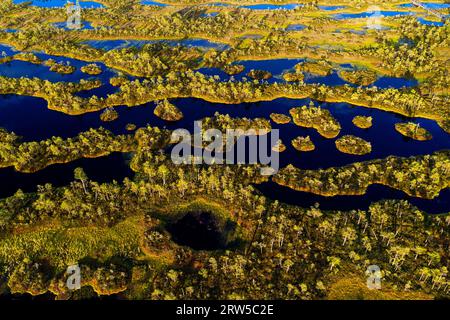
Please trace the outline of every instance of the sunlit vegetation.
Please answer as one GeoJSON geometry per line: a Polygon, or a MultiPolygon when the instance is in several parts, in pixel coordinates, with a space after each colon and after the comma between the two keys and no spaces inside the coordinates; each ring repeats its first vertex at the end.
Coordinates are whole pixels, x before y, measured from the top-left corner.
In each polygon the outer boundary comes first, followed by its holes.
{"type": "Polygon", "coordinates": [[[354,125],[362,129],[368,129],[372,127],[373,123],[373,118],[369,116],[355,116],[352,121],[354,125]]]}
{"type": "Polygon", "coordinates": [[[69,74],[73,73],[76,69],[75,67],[68,64],[60,63],[59,63],[52,59],[49,59],[44,62],[44,65],[50,67],[50,71],[56,72],[62,74],[69,74]]]}
{"type": "MultiPolygon", "coordinates": [[[[73,171],[73,182],[61,187],[45,184],[28,193],[18,190],[13,196],[0,200],[0,292],[39,295],[49,292],[59,299],[78,299],[109,295],[132,299],[284,299],[299,300],[324,299],[450,299],[449,255],[450,215],[428,215],[406,201],[388,200],[372,203],[368,209],[324,211],[319,203],[309,208],[287,205],[264,197],[254,186],[272,179],[278,185],[323,196],[363,195],[371,185],[380,184],[419,198],[436,199],[442,190],[450,187],[450,150],[406,158],[394,156],[311,171],[289,165],[272,178],[261,175],[260,165],[175,165],[166,151],[171,144],[171,131],[155,127],[138,128],[133,122],[126,125],[127,134],[116,135],[102,128],[89,130],[70,138],[53,137],[42,141],[23,141],[18,135],[0,128],[0,168],[12,167],[19,172],[33,173],[52,165],[68,163],[79,159],[103,157],[115,152],[128,153],[133,174],[121,181],[97,183],[80,167],[73,171]],[[202,251],[178,243],[167,227],[191,213],[210,212],[223,238],[230,230],[232,246],[202,251]],[[383,290],[367,290],[365,272],[372,263],[382,267],[383,290]],[[66,266],[79,263],[82,270],[82,290],[68,291],[66,266]]],[[[0,42],[17,50],[12,54],[0,53],[0,64],[16,61],[48,66],[51,71],[70,75],[76,68],[57,59],[41,60],[41,53],[84,61],[83,74],[100,75],[104,65],[118,74],[109,81],[118,90],[103,97],[77,94],[102,87],[102,81],[54,82],[33,78],[0,78],[0,95],[23,95],[46,99],[49,109],[75,116],[102,110],[101,119],[110,122],[118,117],[115,107],[156,103],[155,114],[166,121],[180,121],[184,114],[170,101],[177,98],[196,98],[222,104],[256,103],[278,99],[311,99],[315,104],[290,109],[290,116],[278,113],[275,101],[269,118],[278,125],[292,121],[298,126],[316,129],[324,138],[337,138],[342,126],[333,116],[333,102],[392,112],[405,117],[432,119],[450,134],[448,58],[450,38],[448,21],[441,27],[423,25],[413,17],[382,18],[386,30],[364,30],[366,19],[334,20],[330,14],[365,12],[370,4],[388,10],[421,12],[416,8],[397,8],[401,0],[342,0],[338,3],[299,1],[304,7],[291,10],[252,10],[230,6],[191,6],[218,2],[211,0],[158,0],[176,6],[159,7],[140,4],[138,0],[99,0],[106,8],[83,10],[83,20],[94,27],[69,31],[52,25],[67,19],[65,8],[42,8],[5,0],[0,2],[0,42]],[[263,70],[251,70],[240,80],[204,75],[196,70],[222,70],[230,76],[242,74],[246,68],[238,62],[275,59],[305,59],[291,70],[282,72],[283,81],[266,82],[273,74],[263,70]],[[400,77],[418,81],[418,86],[381,89],[370,85],[380,76],[400,77]],[[306,84],[316,76],[335,76],[335,69],[349,85],[306,84]],[[107,51],[85,43],[89,41],[123,41],[123,45],[107,51]],[[318,4],[344,5],[343,9],[328,11],[320,9],[318,4]],[[302,30],[286,31],[287,25],[303,24],[302,30]],[[352,72],[344,70],[343,63],[357,66],[352,72]],[[199,46],[188,44],[193,38],[200,39],[199,46]],[[125,41],[150,41],[138,46],[125,41]],[[321,102],[331,102],[325,110],[321,102]]],[[[202,134],[209,129],[238,129],[238,134],[265,134],[271,130],[270,119],[233,117],[217,113],[202,120],[202,134]]],[[[369,154],[371,143],[355,136],[342,136],[334,142],[340,151],[354,155],[369,154]]],[[[409,139],[430,140],[432,135],[418,124],[397,123],[394,128],[409,139]]],[[[290,142],[296,150],[304,152],[316,150],[310,136],[299,136],[290,142]]],[[[290,4],[291,0],[230,0],[226,3],[238,6],[261,3],[290,4]]],[[[356,116],[352,123],[363,130],[372,127],[373,117],[356,116]]],[[[278,153],[287,150],[281,139],[273,149],[278,153]]]]}
{"type": "Polygon", "coordinates": [[[42,62],[42,60],[34,54],[32,53],[20,53],[13,56],[12,59],[16,60],[29,62],[35,64],[41,64],[42,62]]]}
{"type": "Polygon", "coordinates": [[[395,124],[395,129],[400,133],[406,137],[416,140],[423,141],[431,140],[432,139],[432,135],[424,128],[420,127],[420,123],[407,122],[409,123],[399,123],[395,124]]]}
{"type": "Polygon", "coordinates": [[[272,148],[273,151],[280,153],[285,151],[287,147],[284,145],[281,139],[280,138],[272,148]]]}
{"type": "Polygon", "coordinates": [[[36,79],[18,79],[0,78],[0,92],[24,94],[45,98],[49,103],[49,108],[72,114],[80,114],[100,110],[108,107],[122,105],[134,106],[144,104],[151,101],[183,97],[192,97],[201,98],[211,102],[226,103],[237,103],[262,101],[285,97],[290,98],[303,98],[310,97],[320,101],[335,102],[345,102],[371,108],[375,108],[411,117],[422,117],[436,120],[446,131],[450,130],[448,119],[448,111],[444,100],[431,102],[423,97],[416,90],[406,91],[391,88],[382,90],[375,88],[353,88],[349,86],[330,87],[322,85],[288,84],[277,84],[257,83],[250,81],[221,82],[211,77],[190,71],[183,74],[169,73],[166,79],[156,78],[139,81],[129,81],[120,77],[116,78],[121,89],[118,93],[112,94],[105,98],[99,98],[95,96],[88,98],[83,98],[73,95],[74,92],[91,89],[99,86],[100,82],[96,80],[89,81],[81,80],[79,84],[56,83],[52,84],[36,79]],[[64,91],[64,98],[59,95],[50,95],[42,90],[44,85],[58,91],[64,91]],[[33,81],[34,90],[25,85],[33,81]]]}
{"type": "Polygon", "coordinates": [[[288,116],[284,114],[272,113],[270,116],[271,120],[277,124],[287,124],[291,122],[291,118],[288,116]]]}
{"type": "Polygon", "coordinates": [[[371,143],[366,141],[363,139],[355,136],[349,135],[345,135],[336,140],[335,143],[338,150],[344,153],[355,155],[364,155],[372,152],[372,148],[371,143]]]}
{"type": "Polygon", "coordinates": [[[92,75],[98,75],[102,73],[102,69],[96,64],[87,64],[89,65],[82,66],[80,70],[85,73],[92,75]]]}
{"type": "MultiPolygon", "coordinates": [[[[264,135],[270,132],[272,128],[269,120],[262,118],[249,119],[247,118],[236,118],[230,117],[227,113],[226,115],[216,112],[213,117],[209,117],[201,119],[201,133],[204,137],[206,133],[209,129],[218,130],[222,133],[222,144],[223,150],[229,150],[240,137],[256,135],[264,135]]],[[[211,143],[203,139],[202,143],[204,148],[211,143]]],[[[196,145],[194,140],[191,144],[196,145]]],[[[216,139],[212,135],[210,138],[216,139]]]]}
{"type": "Polygon", "coordinates": [[[100,115],[100,119],[105,122],[109,122],[114,121],[119,118],[119,115],[117,111],[113,108],[106,108],[100,115]]]}
{"type": "Polygon", "coordinates": [[[306,137],[299,136],[291,141],[292,146],[297,150],[303,152],[308,152],[313,151],[315,150],[315,146],[311,139],[310,140],[310,136],[306,136],[306,137]]]}
{"type": "Polygon", "coordinates": [[[297,82],[302,81],[304,80],[304,76],[303,73],[299,72],[289,72],[283,74],[283,79],[288,82],[297,82]]]}
{"type": "Polygon", "coordinates": [[[377,74],[374,72],[370,70],[364,69],[360,69],[362,70],[357,70],[349,71],[343,70],[339,72],[340,77],[344,80],[350,83],[366,86],[371,84],[375,82],[377,79],[377,74]]]}
{"type": "Polygon", "coordinates": [[[233,118],[228,115],[224,115],[217,112],[213,116],[215,117],[210,117],[202,119],[202,130],[214,129],[218,129],[225,134],[227,129],[247,131],[253,131],[257,134],[266,134],[271,131],[271,125],[269,120],[262,118],[249,119],[247,118],[233,118]]]}
{"type": "Polygon", "coordinates": [[[92,287],[91,297],[120,292],[124,297],[137,299],[190,299],[223,298],[288,299],[355,298],[355,287],[365,288],[365,273],[367,266],[376,262],[384,272],[383,290],[377,292],[358,289],[358,298],[407,298],[449,297],[448,276],[442,264],[449,257],[444,245],[448,234],[449,216],[427,216],[405,201],[385,201],[372,204],[368,210],[326,212],[317,207],[306,209],[288,206],[256,195],[246,179],[256,172],[252,168],[233,170],[225,166],[203,167],[199,166],[174,168],[162,155],[146,153],[138,156],[142,175],[135,181],[127,179],[122,183],[98,184],[80,171],[74,176],[78,179],[64,188],[55,188],[50,185],[41,186],[35,194],[16,193],[13,197],[0,201],[1,225],[4,235],[0,242],[0,257],[7,287],[14,292],[42,293],[49,290],[61,299],[69,299],[70,293],[64,285],[67,279],[66,266],[79,261],[85,276],[82,283],[85,294],[92,287]],[[237,222],[246,245],[222,252],[205,252],[174,244],[164,225],[192,209],[215,212],[237,222]],[[196,290],[199,286],[221,289],[216,291],[196,290]],[[116,257],[122,257],[128,263],[121,263],[116,257]],[[352,285],[344,282],[352,276],[352,285]],[[285,290],[285,283],[291,284],[290,290],[285,290]],[[306,254],[313,251],[319,253],[314,255],[306,254]]]}
{"type": "Polygon", "coordinates": [[[332,68],[330,64],[326,61],[320,60],[322,61],[312,62],[308,62],[310,61],[298,63],[295,67],[295,69],[298,73],[303,72],[309,73],[314,75],[325,76],[330,74],[332,70],[332,68]]]}
{"type": "Polygon", "coordinates": [[[128,123],[126,126],[126,130],[128,131],[132,131],[136,130],[137,126],[136,125],[132,123],[128,123]]]}
{"type": "Polygon", "coordinates": [[[318,107],[312,106],[304,106],[296,108],[291,109],[290,112],[291,115],[295,124],[299,126],[309,128],[313,128],[317,130],[323,137],[332,139],[339,135],[341,127],[337,120],[333,117],[329,110],[318,107]]]}
{"type": "Polygon", "coordinates": [[[104,156],[114,152],[129,152],[134,150],[136,146],[133,136],[116,136],[101,127],[100,129],[94,129],[81,133],[76,138],[63,139],[59,137],[54,137],[50,139],[37,142],[21,142],[20,137],[2,130],[0,132],[0,168],[14,166],[17,171],[25,172],[29,173],[38,171],[50,165],[58,163],[67,163],[82,158],[92,158],[104,156]]]}
{"type": "Polygon", "coordinates": [[[282,170],[274,177],[274,181],[281,185],[287,186],[293,189],[327,196],[346,195],[361,195],[365,193],[369,185],[376,184],[382,184],[402,191],[412,196],[432,199],[438,196],[441,190],[449,187],[450,181],[450,151],[443,151],[429,155],[404,158],[391,156],[385,159],[356,163],[347,166],[318,170],[301,170],[290,165],[282,170]]]}
{"type": "Polygon", "coordinates": [[[154,110],[154,114],[160,118],[166,121],[178,121],[182,119],[183,118],[183,114],[176,106],[171,103],[166,99],[164,100],[158,101],[156,102],[156,106],[154,110]]]}
{"type": "Polygon", "coordinates": [[[232,75],[236,75],[241,73],[245,70],[245,66],[237,64],[233,65],[227,65],[223,67],[224,70],[227,74],[232,75]]]}
{"type": "Polygon", "coordinates": [[[267,80],[271,78],[272,76],[273,75],[269,72],[262,70],[251,70],[248,74],[247,73],[248,77],[258,80],[267,80]]]}

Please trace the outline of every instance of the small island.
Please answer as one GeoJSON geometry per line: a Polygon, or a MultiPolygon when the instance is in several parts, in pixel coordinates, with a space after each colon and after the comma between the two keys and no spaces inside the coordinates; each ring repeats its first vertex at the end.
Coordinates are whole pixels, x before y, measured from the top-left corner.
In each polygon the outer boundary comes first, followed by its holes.
{"type": "Polygon", "coordinates": [[[12,58],[10,59],[13,60],[23,61],[35,64],[41,64],[42,62],[42,60],[33,53],[29,52],[25,52],[27,53],[20,53],[8,58],[12,58]]]}
{"type": "Polygon", "coordinates": [[[137,126],[136,125],[132,123],[128,123],[125,128],[126,128],[127,131],[132,131],[136,130],[137,126]]]}
{"type": "Polygon", "coordinates": [[[299,73],[304,72],[320,76],[326,76],[330,74],[331,74],[332,70],[331,64],[325,61],[319,61],[315,62],[302,62],[296,65],[295,68],[296,72],[299,73]]]}
{"type": "Polygon", "coordinates": [[[245,70],[245,66],[237,64],[235,65],[227,65],[223,67],[224,72],[228,74],[229,75],[236,75],[241,73],[245,70]]]}
{"type": "Polygon", "coordinates": [[[101,113],[100,118],[101,120],[105,122],[111,122],[119,118],[118,112],[113,108],[111,107],[106,109],[101,113]]]}
{"type": "Polygon", "coordinates": [[[313,128],[317,130],[323,137],[327,138],[332,139],[338,136],[341,130],[341,126],[337,120],[333,117],[329,111],[320,107],[315,107],[312,105],[308,106],[305,106],[294,108],[289,111],[292,117],[295,124],[299,126],[309,128],[313,128]]]}
{"type": "Polygon", "coordinates": [[[424,128],[420,127],[420,124],[412,123],[413,122],[410,122],[406,123],[399,123],[395,124],[395,128],[398,132],[404,136],[415,140],[422,141],[427,141],[432,139],[432,135],[424,128]]]}
{"type": "Polygon", "coordinates": [[[170,122],[182,120],[181,119],[183,118],[183,114],[176,106],[171,103],[166,99],[156,102],[156,107],[154,111],[154,114],[158,117],[166,121],[172,121],[170,122]]]}
{"type": "Polygon", "coordinates": [[[92,75],[98,75],[102,73],[102,69],[96,64],[89,64],[82,67],[81,66],[81,71],[84,73],[92,75]]]}
{"type": "Polygon", "coordinates": [[[315,146],[313,142],[311,141],[310,136],[305,137],[299,136],[291,141],[292,146],[297,150],[299,151],[306,152],[314,151],[315,150],[315,146]]]}
{"type": "Polygon", "coordinates": [[[286,146],[283,143],[281,139],[280,138],[277,142],[272,148],[273,151],[276,152],[280,153],[285,151],[286,150],[286,146]]]}
{"type": "Polygon", "coordinates": [[[62,74],[72,74],[76,69],[75,67],[68,64],[59,63],[52,59],[49,59],[44,62],[44,65],[50,67],[50,71],[55,72],[62,74]]]}
{"type": "Polygon", "coordinates": [[[343,153],[354,155],[363,155],[371,153],[372,149],[371,143],[366,141],[363,139],[355,136],[349,135],[345,135],[338,139],[337,139],[335,143],[338,150],[343,153]]]}
{"type": "Polygon", "coordinates": [[[355,116],[352,121],[355,126],[360,128],[363,129],[367,129],[372,127],[373,123],[373,118],[369,116],[355,116]]]}
{"type": "Polygon", "coordinates": [[[287,124],[291,122],[291,118],[289,116],[282,114],[275,113],[271,113],[270,116],[271,120],[277,124],[287,124]]]}
{"type": "Polygon", "coordinates": [[[288,82],[299,82],[304,80],[304,76],[303,73],[299,72],[289,72],[283,74],[283,79],[288,82]]]}
{"type": "Polygon", "coordinates": [[[253,79],[260,80],[267,80],[271,78],[272,76],[272,74],[270,72],[262,70],[252,70],[246,75],[249,77],[253,79]]]}
{"type": "Polygon", "coordinates": [[[353,84],[367,86],[374,83],[377,79],[378,78],[376,72],[370,70],[364,69],[360,70],[345,71],[345,70],[339,72],[339,76],[344,80],[348,82],[353,84]]]}

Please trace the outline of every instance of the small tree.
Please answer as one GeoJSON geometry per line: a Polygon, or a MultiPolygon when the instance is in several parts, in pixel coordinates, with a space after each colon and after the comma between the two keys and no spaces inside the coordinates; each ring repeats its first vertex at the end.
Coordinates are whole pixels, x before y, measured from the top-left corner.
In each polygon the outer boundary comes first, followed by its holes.
{"type": "Polygon", "coordinates": [[[83,169],[79,167],[74,170],[74,177],[76,180],[80,180],[83,186],[83,188],[86,195],[87,193],[86,185],[85,183],[88,179],[88,177],[83,169]]]}

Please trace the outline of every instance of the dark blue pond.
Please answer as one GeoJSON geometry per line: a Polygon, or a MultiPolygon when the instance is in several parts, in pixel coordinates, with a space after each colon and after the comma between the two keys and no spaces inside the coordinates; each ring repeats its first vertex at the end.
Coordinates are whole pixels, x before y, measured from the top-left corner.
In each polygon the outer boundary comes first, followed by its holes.
{"type": "MultiPolygon", "coordinates": [[[[140,127],[149,124],[170,129],[184,128],[193,131],[193,121],[212,115],[217,111],[235,117],[246,117],[250,118],[263,117],[268,118],[271,112],[287,114],[290,108],[308,104],[310,100],[278,99],[270,102],[248,103],[238,105],[212,104],[199,99],[189,98],[171,100],[184,114],[184,118],[176,123],[168,123],[158,118],[153,114],[154,104],[150,103],[137,107],[116,107],[120,118],[113,122],[104,123],[99,119],[100,111],[79,116],[70,116],[46,109],[46,102],[42,99],[12,95],[2,95],[0,103],[0,126],[23,136],[25,141],[45,139],[54,136],[71,137],[90,128],[104,127],[117,134],[127,133],[125,127],[127,123],[133,123],[140,127]]],[[[412,119],[433,134],[432,141],[420,142],[405,138],[394,130],[394,123],[409,120],[391,113],[360,107],[355,107],[342,103],[321,104],[323,108],[327,108],[338,120],[343,128],[341,135],[352,134],[370,141],[373,147],[373,152],[365,156],[355,156],[343,154],[336,149],[333,139],[324,139],[314,129],[301,128],[293,124],[282,125],[272,124],[274,129],[280,129],[280,136],[288,149],[280,155],[281,167],[291,163],[300,168],[315,169],[346,165],[354,162],[382,158],[392,155],[407,156],[422,154],[429,154],[442,149],[450,149],[450,137],[435,122],[424,119],[412,119]],[[309,135],[316,146],[315,152],[301,153],[293,148],[290,143],[295,137],[309,135]],[[375,125],[367,130],[356,128],[351,121],[355,115],[373,116],[375,125]]],[[[61,181],[61,186],[71,180],[74,164],[70,165],[53,166],[45,170],[61,170],[56,174],[45,171],[38,172],[36,180],[30,175],[15,174],[12,169],[0,170],[0,177],[9,179],[1,181],[15,181],[14,184],[3,185],[3,194],[13,194],[17,186],[27,185],[31,188],[35,183],[61,181]]],[[[392,198],[392,190],[380,192],[376,190],[366,195],[367,203],[382,198],[392,198]]],[[[346,198],[353,206],[365,200],[359,197],[346,198]]],[[[80,160],[92,163],[93,169],[98,166],[103,170],[104,164],[97,164],[98,158],[89,160],[80,160]]],[[[111,158],[110,168],[123,164],[122,159],[111,158]]],[[[103,179],[112,179],[108,172],[100,171],[103,179]]],[[[337,202],[334,208],[339,209],[339,203],[347,203],[343,200],[337,202]]],[[[309,206],[310,202],[305,201],[302,206],[309,206]]],[[[328,198],[323,202],[332,204],[328,198]]],[[[114,169],[109,173],[114,174],[118,171],[114,169]]],[[[311,198],[299,196],[295,199],[311,198]]],[[[270,193],[275,195],[276,188],[270,193]]]]}
{"type": "Polygon", "coordinates": [[[294,3],[292,4],[281,5],[267,4],[262,4],[250,5],[241,6],[239,7],[244,8],[254,10],[293,10],[302,6],[302,4],[298,4],[294,3]]]}
{"type": "Polygon", "coordinates": [[[213,48],[220,50],[224,50],[230,47],[229,45],[221,43],[211,41],[203,39],[185,39],[181,40],[90,40],[82,42],[95,48],[100,49],[108,50],[126,48],[133,47],[140,48],[147,44],[160,43],[165,43],[172,46],[180,46],[195,47],[204,48],[208,49],[213,48]]]}
{"type": "Polygon", "coordinates": [[[319,6],[318,5],[319,9],[323,10],[330,11],[340,10],[346,8],[346,6],[319,6]]]}
{"type": "Polygon", "coordinates": [[[19,52],[12,47],[7,45],[1,44],[0,45],[0,54],[3,56],[10,56],[15,54],[19,52]]]}
{"type": "Polygon", "coordinates": [[[0,198],[10,197],[19,189],[25,192],[35,192],[37,189],[37,185],[44,185],[50,182],[54,187],[67,185],[74,180],[74,176],[73,171],[78,167],[82,167],[85,171],[89,178],[100,183],[115,181],[122,182],[125,177],[131,178],[135,175],[128,165],[131,158],[131,154],[114,153],[108,156],[92,159],[80,159],[67,164],[56,164],[48,167],[36,173],[30,174],[16,172],[13,168],[5,168],[0,170],[0,198]],[[9,183],[2,183],[6,181],[9,183]]]}
{"type": "MultiPolygon", "coordinates": [[[[282,76],[284,73],[293,71],[296,64],[305,61],[305,59],[276,59],[274,60],[262,60],[258,61],[252,60],[242,61],[238,61],[232,64],[239,64],[245,66],[245,70],[241,73],[233,76],[234,79],[239,81],[247,77],[248,72],[253,69],[258,70],[263,70],[272,73],[273,77],[266,81],[269,83],[282,82],[286,82],[282,76]]],[[[340,78],[338,73],[335,69],[330,75],[324,76],[319,76],[307,73],[303,74],[305,75],[304,82],[308,84],[324,84],[330,86],[334,86],[347,84],[356,87],[356,85],[349,83],[340,78]]],[[[398,88],[416,86],[418,81],[414,79],[387,77],[380,77],[375,83],[369,86],[376,86],[381,89],[388,88],[398,88]]],[[[231,79],[231,76],[227,74],[222,70],[217,68],[200,68],[197,71],[205,75],[212,76],[218,76],[221,81],[227,81],[231,79]]],[[[355,66],[348,64],[343,64],[339,67],[346,69],[355,69],[355,66]]]]}
{"type": "Polygon", "coordinates": [[[60,73],[50,71],[48,67],[42,64],[34,64],[29,62],[16,60],[6,63],[0,65],[0,76],[4,76],[13,78],[26,77],[37,77],[43,80],[47,80],[53,82],[59,82],[63,81],[68,82],[78,82],[82,79],[86,79],[95,78],[100,79],[105,86],[100,90],[96,89],[98,92],[103,90],[112,89],[108,82],[110,78],[117,75],[117,72],[107,67],[102,63],[95,63],[102,68],[102,72],[100,75],[94,76],[81,72],[81,67],[87,65],[87,62],[70,58],[64,57],[53,56],[41,53],[34,53],[43,61],[50,59],[76,67],[76,70],[71,74],[58,74],[60,73]]]}
{"type": "MultiPolygon", "coordinates": [[[[46,108],[46,103],[43,99],[11,95],[2,95],[0,103],[0,126],[23,136],[25,140],[41,140],[54,136],[71,137],[90,128],[97,128],[102,126],[117,134],[127,133],[125,127],[127,123],[133,123],[140,127],[149,124],[172,129],[183,128],[193,130],[193,122],[209,116],[213,116],[216,111],[235,117],[245,117],[252,118],[261,117],[268,118],[271,112],[288,114],[290,108],[304,105],[309,103],[309,99],[296,100],[292,99],[278,99],[270,102],[246,103],[238,105],[216,104],[192,98],[175,99],[171,101],[184,113],[184,117],[181,121],[174,123],[168,123],[158,118],[153,114],[154,104],[150,103],[137,107],[117,107],[120,118],[113,122],[103,122],[99,119],[100,111],[77,116],[70,116],[46,108]]],[[[335,148],[334,139],[326,139],[322,137],[313,129],[302,128],[293,124],[281,125],[273,124],[273,128],[280,129],[281,138],[288,148],[281,156],[282,166],[292,163],[301,168],[313,169],[344,165],[357,161],[361,161],[386,157],[390,155],[409,156],[420,154],[427,154],[443,149],[450,149],[450,140],[448,135],[433,121],[425,119],[413,119],[432,133],[434,139],[424,142],[407,139],[394,130],[394,125],[399,122],[409,120],[391,113],[360,107],[353,107],[344,103],[326,103],[321,106],[328,109],[342,125],[343,129],[340,135],[353,134],[371,142],[373,147],[373,153],[363,156],[354,156],[341,153],[335,148]],[[309,135],[316,145],[316,151],[305,153],[299,153],[290,145],[290,141],[299,135],[304,136],[309,135]],[[373,116],[374,126],[367,130],[359,129],[352,124],[352,118],[357,115],[373,116]]]]}
{"type": "MultiPolygon", "coordinates": [[[[282,78],[282,74],[288,71],[293,69],[295,65],[301,62],[305,61],[305,59],[276,59],[274,60],[259,60],[261,61],[254,60],[238,61],[232,64],[244,65],[245,69],[241,74],[235,75],[232,77],[237,80],[241,80],[244,78],[248,78],[247,75],[250,70],[263,70],[272,73],[273,77],[266,81],[270,83],[285,81],[282,78]]],[[[231,77],[220,69],[214,68],[202,68],[197,71],[207,75],[215,76],[216,75],[220,77],[220,79],[225,81],[230,79],[231,77]]]]}
{"type": "MultiPolygon", "coordinates": [[[[448,3],[438,3],[422,2],[425,6],[431,9],[439,10],[440,9],[450,8],[450,4],[448,3]]],[[[406,3],[408,4],[402,4],[398,5],[398,7],[405,8],[411,8],[416,7],[415,5],[411,3],[406,3]]]]}
{"type": "Polygon", "coordinates": [[[146,5],[152,6],[165,7],[169,5],[161,3],[154,1],[146,0],[142,0],[141,3],[141,4],[146,5]]]}
{"type": "MultiPolygon", "coordinates": [[[[13,0],[13,4],[18,4],[26,2],[31,2],[31,5],[40,7],[51,8],[60,8],[65,6],[67,2],[67,0],[13,0]]],[[[105,7],[101,4],[97,2],[91,1],[80,1],[79,3],[82,8],[102,8],[105,7]]],[[[73,0],[72,3],[75,3],[75,0],[73,0]]]]}
{"type": "Polygon", "coordinates": [[[369,186],[366,194],[361,196],[344,196],[326,197],[309,193],[296,191],[286,187],[280,186],[273,182],[270,182],[255,186],[263,195],[270,199],[306,208],[314,206],[317,202],[322,210],[340,210],[344,211],[357,210],[367,210],[372,202],[390,199],[407,200],[413,205],[427,213],[435,214],[450,213],[450,189],[443,190],[438,197],[432,200],[410,197],[401,191],[380,185],[373,185],[369,186]]]}
{"type": "Polygon", "coordinates": [[[425,18],[418,17],[417,20],[421,23],[425,25],[437,26],[440,27],[444,26],[444,22],[440,21],[432,21],[424,19],[425,18]]]}

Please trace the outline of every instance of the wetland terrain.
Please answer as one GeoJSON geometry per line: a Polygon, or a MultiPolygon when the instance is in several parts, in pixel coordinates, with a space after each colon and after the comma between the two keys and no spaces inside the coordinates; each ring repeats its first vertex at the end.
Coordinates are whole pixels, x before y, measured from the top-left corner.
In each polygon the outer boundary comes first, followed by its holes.
{"type": "MultiPolygon", "coordinates": [[[[333,299],[450,299],[450,141],[450,5],[441,1],[423,2],[430,12],[407,1],[343,0],[332,2],[327,0],[161,1],[119,0],[80,1],[81,19],[77,29],[68,25],[67,1],[40,1],[0,0],[0,297],[45,297],[49,299],[92,299],[100,297],[146,300],[273,299],[300,300],[333,299]],[[253,130],[258,138],[279,136],[270,153],[279,156],[279,171],[264,176],[262,164],[247,161],[237,164],[174,162],[170,155],[177,146],[172,133],[179,131],[195,136],[196,121],[203,121],[203,136],[210,129],[253,130]],[[371,264],[381,267],[384,288],[372,291],[366,287],[366,270],[371,264]],[[78,290],[67,289],[67,266],[78,265],[83,276],[78,290]]],[[[209,152],[208,145],[188,142],[190,148],[209,152]]]]}

